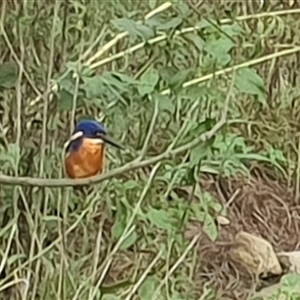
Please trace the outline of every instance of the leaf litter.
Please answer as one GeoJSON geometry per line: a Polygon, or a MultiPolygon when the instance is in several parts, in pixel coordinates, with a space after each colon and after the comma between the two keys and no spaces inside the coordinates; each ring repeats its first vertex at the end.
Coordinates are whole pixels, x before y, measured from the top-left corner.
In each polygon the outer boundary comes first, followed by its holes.
{"type": "Polygon", "coordinates": [[[194,279],[197,284],[200,297],[204,287],[207,282],[218,291],[216,299],[255,299],[250,296],[258,295],[270,294],[283,285],[278,283],[287,272],[299,274],[299,235],[300,222],[298,200],[293,195],[293,191],[284,184],[256,174],[250,178],[243,178],[227,181],[222,178],[223,190],[226,194],[221,192],[216,179],[208,176],[203,176],[201,182],[202,188],[213,194],[222,203],[230,195],[234,194],[236,190],[240,188],[240,192],[227,209],[227,218],[231,223],[219,227],[219,235],[214,243],[203,230],[201,223],[195,221],[189,224],[185,232],[185,237],[191,239],[198,231],[202,232],[198,246],[197,267],[194,274],[194,279]],[[246,268],[241,259],[233,259],[232,250],[237,247],[236,240],[241,234],[247,236],[248,246],[244,247],[244,255],[249,256],[246,260],[246,268]],[[254,263],[258,263],[254,256],[261,252],[261,259],[265,266],[261,265],[257,279],[253,270],[259,267],[247,266],[252,257],[254,263]],[[266,245],[258,250],[254,250],[251,255],[251,247],[258,247],[260,243],[266,245]],[[267,256],[271,267],[266,267],[267,256]],[[265,252],[262,248],[268,248],[270,252],[265,252]],[[289,262],[285,261],[281,257],[287,257],[289,262]],[[261,240],[256,246],[255,240],[261,240]],[[273,255],[273,264],[269,259],[273,255]],[[270,270],[269,274],[260,274],[270,270]]]}

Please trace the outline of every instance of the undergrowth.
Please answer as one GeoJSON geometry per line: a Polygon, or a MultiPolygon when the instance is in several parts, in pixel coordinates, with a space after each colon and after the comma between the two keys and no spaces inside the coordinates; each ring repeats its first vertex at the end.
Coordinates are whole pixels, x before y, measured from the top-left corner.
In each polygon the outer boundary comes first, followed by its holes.
{"type": "Polygon", "coordinates": [[[3,295],[15,298],[19,291],[21,299],[198,299],[215,299],[216,291],[212,283],[208,285],[196,273],[198,232],[189,240],[185,235],[191,220],[197,220],[211,240],[216,240],[219,232],[214,218],[219,215],[226,217],[226,211],[217,199],[199,187],[199,173],[228,178],[251,175],[251,170],[255,167],[285,182],[298,193],[299,127],[299,87],[299,9],[297,2],[291,7],[273,1],[260,7],[257,3],[224,1],[199,5],[182,1],[167,2],[157,1],[71,1],[2,1],[0,28],[1,172],[6,175],[33,178],[18,185],[4,184],[0,175],[2,228],[0,232],[2,257],[0,290],[3,295]],[[77,120],[88,117],[103,121],[113,136],[125,145],[126,151],[107,150],[107,171],[125,165],[106,179],[100,179],[86,198],[78,198],[70,187],[47,187],[47,182],[64,177],[62,166],[63,145],[77,120]],[[177,193],[175,189],[189,186],[200,201],[192,201],[177,193]],[[208,136],[203,134],[215,128],[226,109],[226,98],[229,102],[226,124],[208,136]],[[34,187],[43,178],[46,187],[34,187]],[[196,141],[203,135],[202,143],[196,141]]]}

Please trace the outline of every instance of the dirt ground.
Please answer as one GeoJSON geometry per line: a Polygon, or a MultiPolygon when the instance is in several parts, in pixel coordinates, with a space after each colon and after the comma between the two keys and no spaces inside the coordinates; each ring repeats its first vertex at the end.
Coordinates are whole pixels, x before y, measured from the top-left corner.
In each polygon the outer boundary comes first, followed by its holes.
{"type": "MultiPolygon", "coordinates": [[[[228,205],[228,218],[231,224],[220,227],[218,240],[214,243],[203,233],[199,242],[199,254],[198,269],[195,273],[195,280],[199,282],[199,286],[208,281],[218,289],[217,299],[247,299],[251,291],[255,288],[253,278],[248,274],[230,258],[229,251],[235,234],[241,230],[260,236],[270,242],[276,252],[283,251],[293,251],[299,249],[300,208],[299,199],[295,199],[295,193],[284,184],[269,178],[259,172],[255,172],[254,176],[250,179],[242,179],[234,181],[218,180],[214,178],[202,180],[202,184],[205,189],[211,193],[222,203],[228,205]]],[[[201,230],[201,225],[194,223],[188,231],[186,236],[194,236],[196,231],[201,230]]]]}

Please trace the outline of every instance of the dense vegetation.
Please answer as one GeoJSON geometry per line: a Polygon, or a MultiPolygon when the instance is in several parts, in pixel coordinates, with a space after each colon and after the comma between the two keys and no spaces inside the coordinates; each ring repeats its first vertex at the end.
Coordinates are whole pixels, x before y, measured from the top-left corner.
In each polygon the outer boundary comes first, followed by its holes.
{"type": "MultiPolygon", "coordinates": [[[[242,299],[251,290],[227,265],[226,249],[222,246],[240,229],[262,234],[279,250],[291,250],[298,246],[297,233],[299,220],[295,217],[287,227],[284,204],[289,215],[299,215],[299,136],[300,4],[295,1],[160,1],[97,1],[81,0],[59,1],[26,1],[8,0],[0,3],[0,151],[1,173],[12,177],[0,175],[1,191],[0,213],[2,225],[0,236],[2,255],[0,293],[13,299],[54,299],[142,299],[213,299],[227,297],[242,299]],[[93,181],[93,189],[86,195],[75,193],[68,180],[63,180],[62,156],[64,144],[77,120],[88,117],[105,122],[111,135],[126,146],[125,152],[108,148],[106,173],[93,181]],[[257,214],[265,221],[257,221],[257,214]]],[[[299,283],[293,278],[287,281],[280,293],[288,293],[291,299],[298,299],[296,293],[299,283]]]]}

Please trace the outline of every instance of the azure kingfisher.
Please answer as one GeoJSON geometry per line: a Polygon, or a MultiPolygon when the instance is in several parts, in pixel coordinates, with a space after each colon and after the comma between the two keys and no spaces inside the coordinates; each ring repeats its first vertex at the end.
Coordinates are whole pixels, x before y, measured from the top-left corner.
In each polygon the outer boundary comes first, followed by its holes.
{"type": "Polygon", "coordinates": [[[69,177],[75,179],[91,177],[102,173],[104,168],[105,150],[105,145],[108,144],[120,149],[125,149],[121,145],[108,135],[107,131],[103,124],[94,120],[83,120],[77,124],[70,138],[65,145],[65,171],[69,177]]]}

